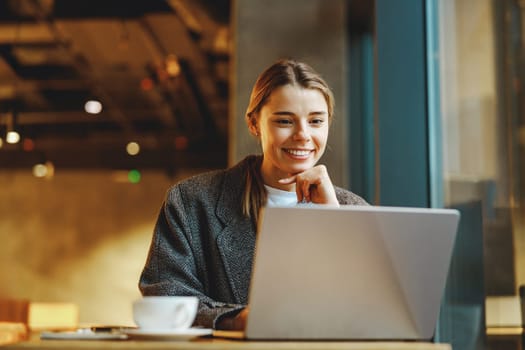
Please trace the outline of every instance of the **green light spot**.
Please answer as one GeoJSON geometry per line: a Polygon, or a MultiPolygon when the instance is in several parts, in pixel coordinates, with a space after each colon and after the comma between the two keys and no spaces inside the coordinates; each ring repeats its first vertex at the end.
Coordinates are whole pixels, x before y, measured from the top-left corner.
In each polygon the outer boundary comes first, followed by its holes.
{"type": "Polygon", "coordinates": [[[141,179],[141,174],[138,170],[134,169],[128,172],[128,178],[129,182],[134,183],[139,183],[141,179]]]}

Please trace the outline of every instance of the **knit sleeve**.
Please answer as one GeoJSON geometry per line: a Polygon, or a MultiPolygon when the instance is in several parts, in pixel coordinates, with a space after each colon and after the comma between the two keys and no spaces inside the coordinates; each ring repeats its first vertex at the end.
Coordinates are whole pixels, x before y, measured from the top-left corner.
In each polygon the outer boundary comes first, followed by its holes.
{"type": "Polygon", "coordinates": [[[339,187],[335,187],[336,194],[339,204],[346,205],[369,205],[369,203],[361,197],[358,195],[352,192],[339,187]]]}
{"type": "Polygon", "coordinates": [[[192,246],[191,225],[187,220],[184,206],[184,202],[179,190],[175,187],[170,193],[160,212],[155,226],[147,260],[139,281],[139,289],[144,296],[157,295],[190,295],[199,297],[199,309],[193,325],[209,328],[215,328],[216,323],[222,315],[235,313],[243,309],[245,305],[226,303],[214,300],[205,294],[203,284],[199,277],[195,253],[192,246]]]}

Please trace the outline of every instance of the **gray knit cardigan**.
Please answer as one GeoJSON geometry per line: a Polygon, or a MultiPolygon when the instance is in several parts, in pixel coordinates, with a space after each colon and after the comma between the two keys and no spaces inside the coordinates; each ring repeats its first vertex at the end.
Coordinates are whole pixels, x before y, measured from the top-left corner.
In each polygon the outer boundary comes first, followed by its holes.
{"type": "MultiPolygon", "coordinates": [[[[242,201],[244,185],[250,162],[257,161],[257,156],[249,156],[230,169],[215,171],[195,176],[179,183],[170,188],[157,220],[147,260],[140,278],[139,287],[143,295],[193,295],[199,298],[199,310],[193,326],[214,327],[221,317],[239,312],[247,303],[256,234],[255,224],[242,213],[242,201]]],[[[363,199],[349,191],[335,187],[336,195],[340,204],[368,205],[363,199]]]]}

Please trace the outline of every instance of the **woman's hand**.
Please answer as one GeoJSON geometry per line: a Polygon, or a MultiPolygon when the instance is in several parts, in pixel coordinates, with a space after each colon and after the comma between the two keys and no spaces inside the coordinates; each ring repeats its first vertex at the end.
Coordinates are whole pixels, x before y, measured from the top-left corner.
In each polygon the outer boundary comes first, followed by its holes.
{"type": "Polygon", "coordinates": [[[322,165],[318,165],[301,173],[291,175],[290,177],[279,180],[279,183],[284,184],[290,184],[295,183],[298,202],[310,202],[320,204],[324,204],[339,205],[335,192],[335,191],[327,171],[326,166],[322,165]]]}

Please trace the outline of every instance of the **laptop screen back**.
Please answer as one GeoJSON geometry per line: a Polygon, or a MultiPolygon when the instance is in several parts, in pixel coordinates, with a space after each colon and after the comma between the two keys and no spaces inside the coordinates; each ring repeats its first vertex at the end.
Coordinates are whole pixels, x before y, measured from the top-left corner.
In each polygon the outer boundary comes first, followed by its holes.
{"type": "Polygon", "coordinates": [[[449,266],[460,214],[456,210],[411,208],[343,206],[339,208],[327,207],[264,207],[260,220],[249,300],[250,308],[245,337],[252,339],[398,339],[428,340],[433,336],[449,266]]]}

